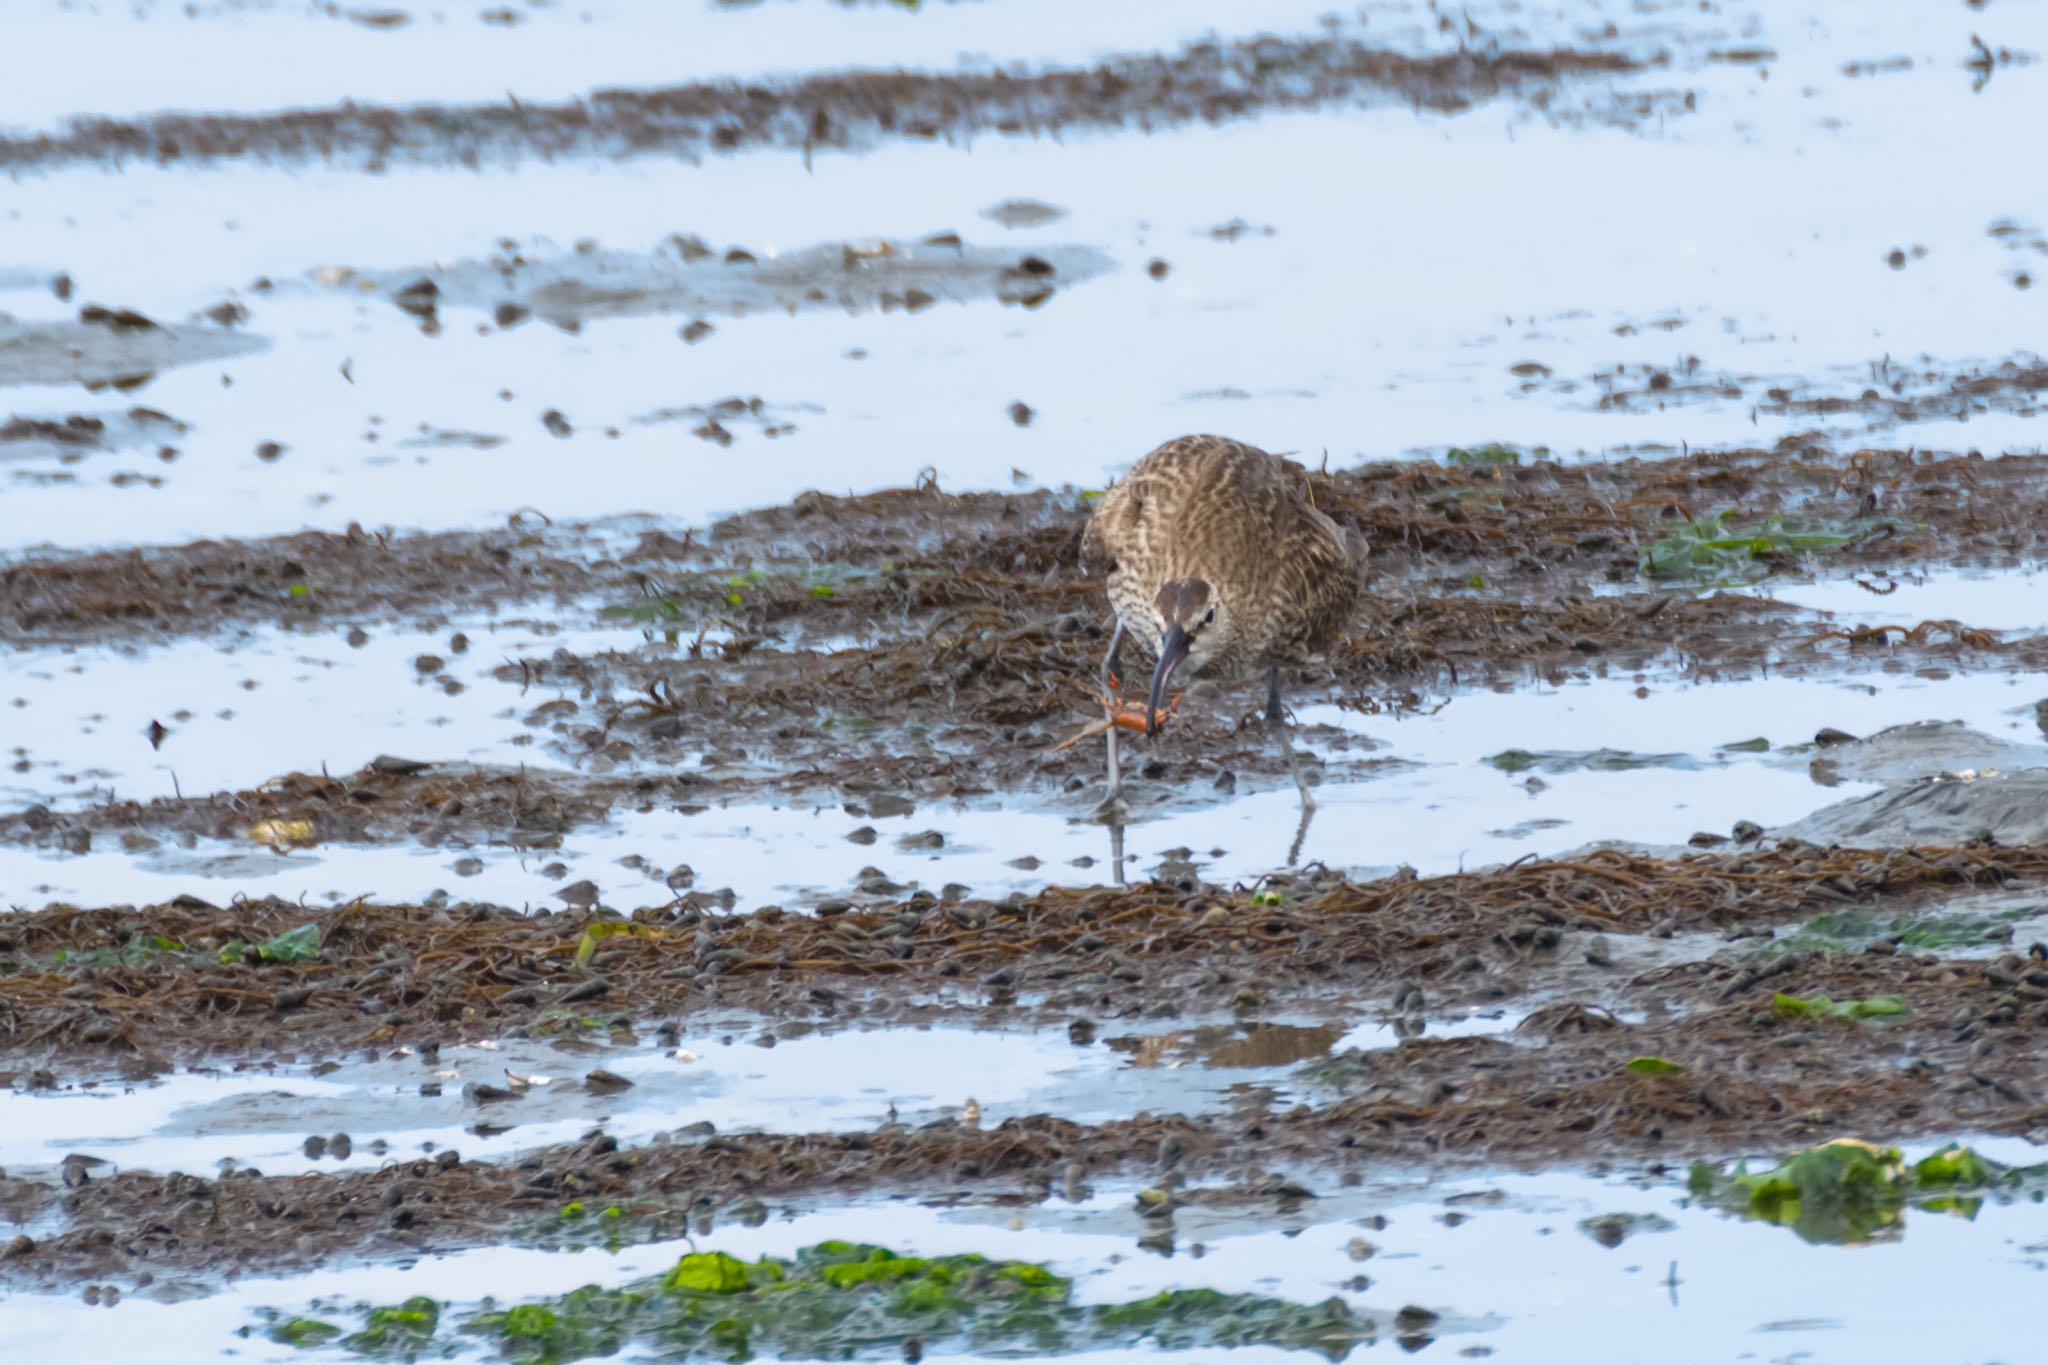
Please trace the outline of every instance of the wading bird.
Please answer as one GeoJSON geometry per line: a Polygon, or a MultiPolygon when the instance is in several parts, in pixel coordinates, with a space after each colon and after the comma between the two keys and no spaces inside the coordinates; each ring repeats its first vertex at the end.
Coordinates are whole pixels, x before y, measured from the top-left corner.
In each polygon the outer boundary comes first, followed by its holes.
{"type": "MultiPolygon", "coordinates": [[[[1360,594],[1365,548],[1363,538],[1318,510],[1279,458],[1246,444],[1218,436],[1196,435],[1170,440],[1137,461],[1127,476],[1104,494],[1084,533],[1081,557],[1091,571],[1105,573],[1115,624],[1101,674],[1114,699],[1119,657],[1127,636],[1134,636],[1156,656],[1143,720],[1148,735],[1157,733],[1165,691],[1176,674],[1233,683],[1264,675],[1267,691],[1266,721],[1287,759],[1303,806],[1303,831],[1314,804],[1299,759],[1287,735],[1281,696],[1281,670],[1298,668],[1333,644],[1349,621],[1360,594]]],[[[1121,811],[1116,725],[1108,734],[1109,794],[1102,809],[1114,824],[1121,811]]]]}

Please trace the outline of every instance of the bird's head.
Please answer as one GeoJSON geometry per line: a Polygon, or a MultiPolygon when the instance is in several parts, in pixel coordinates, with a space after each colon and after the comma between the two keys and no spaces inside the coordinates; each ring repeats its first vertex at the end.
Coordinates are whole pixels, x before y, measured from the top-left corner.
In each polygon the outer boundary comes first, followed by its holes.
{"type": "Polygon", "coordinates": [[[1170,677],[1186,661],[1191,671],[1199,671],[1229,631],[1229,617],[1224,602],[1204,578],[1181,578],[1164,583],[1154,598],[1153,609],[1160,632],[1161,645],[1150,687],[1147,732],[1156,733],[1162,699],[1170,677]]]}

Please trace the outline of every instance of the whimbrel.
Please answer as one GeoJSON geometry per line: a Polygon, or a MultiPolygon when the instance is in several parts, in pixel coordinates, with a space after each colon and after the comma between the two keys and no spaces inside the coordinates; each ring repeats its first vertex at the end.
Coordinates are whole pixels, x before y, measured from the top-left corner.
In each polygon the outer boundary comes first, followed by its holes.
{"type": "MultiPolygon", "coordinates": [[[[1111,688],[1125,637],[1136,636],[1155,656],[1146,714],[1147,734],[1156,733],[1163,693],[1176,672],[1232,683],[1263,674],[1267,685],[1266,721],[1288,760],[1306,815],[1315,805],[1285,727],[1280,671],[1299,667],[1333,643],[1349,620],[1359,596],[1365,547],[1362,538],[1315,508],[1275,456],[1233,439],[1199,434],[1177,438],[1148,453],[1101,500],[1083,535],[1083,563],[1106,575],[1115,625],[1101,673],[1111,688]]],[[[1108,730],[1109,796],[1104,806],[1113,812],[1121,790],[1116,730],[1108,730]]]]}

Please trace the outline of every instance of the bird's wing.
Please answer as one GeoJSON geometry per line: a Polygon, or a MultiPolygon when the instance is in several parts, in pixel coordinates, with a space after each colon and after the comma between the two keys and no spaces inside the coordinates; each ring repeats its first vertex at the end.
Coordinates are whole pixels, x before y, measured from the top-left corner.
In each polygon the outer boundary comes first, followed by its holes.
{"type": "Polygon", "coordinates": [[[1140,471],[1134,469],[1133,474],[1105,491],[1084,530],[1081,551],[1084,566],[1092,573],[1111,573],[1122,560],[1139,551],[1145,510],[1144,489],[1147,482],[1140,471]]]}
{"type": "Polygon", "coordinates": [[[1303,532],[1294,547],[1289,566],[1295,581],[1294,600],[1301,617],[1300,634],[1314,652],[1326,648],[1349,627],[1362,589],[1365,566],[1365,540],[1355,529],[1341,527],[1325,514],[1304,504],[1300,509],[1303,532]]]}

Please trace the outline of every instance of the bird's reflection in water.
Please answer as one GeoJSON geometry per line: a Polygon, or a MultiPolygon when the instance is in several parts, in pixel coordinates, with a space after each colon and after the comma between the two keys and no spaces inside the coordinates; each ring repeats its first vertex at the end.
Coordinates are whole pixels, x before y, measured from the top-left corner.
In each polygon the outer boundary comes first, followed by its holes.
{"type": "MultiPolygon", "coordinates": [[[[1114,883],[1118,886],[1126,886],[1130,883],[1126,873],[1128,858],[1125,847],[1125,834],[1127,823],[1120,811],[1105,814],[1100,817],[1109,834],[1110,861],[1114,883]]],[[[1298,821],[1281,867],[1288,868],[1298,867],[1305,840],[1317,809],[1316,805],[1304,804],[1299,811],[1298,821]]]]}
{"type": "Polygon", "coordinates": [[[1206,1026],[1154,1035],[1118,1037],[1105,1040],[1108,1047],[1127,1056],[1131,1066],[1142,1068],[1175,1068],[1190,1065],[1217,1068],[1277,1068],[1328,1055],[1347,1032],[1344,1024],[1304,1026],[1270,1023],[1242,1025],[1206,1026]]]}

